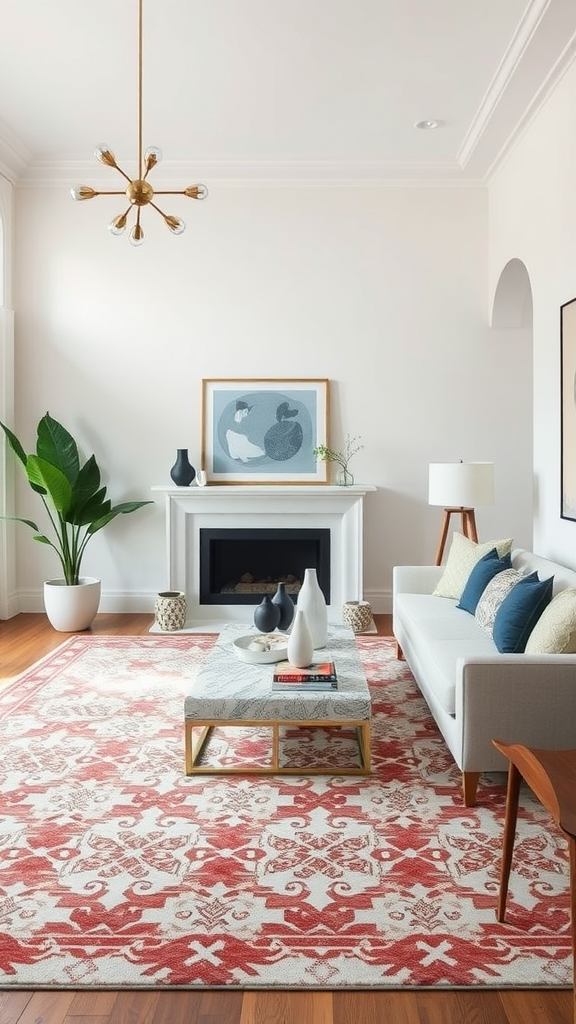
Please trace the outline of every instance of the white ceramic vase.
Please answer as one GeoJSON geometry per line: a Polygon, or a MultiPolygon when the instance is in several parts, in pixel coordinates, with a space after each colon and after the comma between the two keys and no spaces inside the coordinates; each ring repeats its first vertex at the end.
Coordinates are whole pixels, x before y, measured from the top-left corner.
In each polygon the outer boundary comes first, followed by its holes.
{"type": "Polygon", "coordinates": [[[101,581],[95,578],[87,577],[81,577],[77,585],[67,585],[64,579],[54,579],[44,582],[44,603],[47,616],[51,624],[55,630],[65,632],[77,632],[89,628],[98,610],[101,593],[101,581]]]}
{"type": "Polygon", "coordinates": [[[304,581],[297,597],[297,609],[303,610],[312,637],[314,649],[325,647],[327,642],[327,609],[325,599],[317,578],[317,572],[315,568],[306,568],[305,572],[304,581]]]}
{"type": "Polygon", "coordinates": [[[290,664],[298,668],[308,667],[312,663],[314,648],[312,636],[303,610],[297,608],[291,631],[288,639],[287,650],[288,660],[290,664]]]}

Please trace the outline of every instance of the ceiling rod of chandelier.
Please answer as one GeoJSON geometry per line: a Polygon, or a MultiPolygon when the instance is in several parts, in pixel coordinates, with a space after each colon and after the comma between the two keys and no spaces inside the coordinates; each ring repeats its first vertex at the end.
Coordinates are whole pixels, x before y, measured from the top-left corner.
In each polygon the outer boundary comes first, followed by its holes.
{"type": "Polygon", "coordinates": [[[131,210],[136,207],[136,219],[129,236],[131,244],[138,246],[144,242],[144,234],[140,219],[141,208],[149,205],[161,215],[170,231],[177,236],[185,230],[185,223],[178,217],[164,213],[153,201],[155,196],[164,195],[182,195],[195,199],[202,200],[207,197],[208,191],[205,185],[200,183],[178,190],[155,191],[147,180],[148,173],[162,160],[161,150],[156,147],[149,147],[143,155],[142,134],[142,12],[143,0],[138,0],[139,7],[138,30],[138,177],[133,180],[118,166],[115,156],[107,145],[101,144],[95,148],[94,154],[98,160],[107,166],[116,169],[126,180],[128,184],[125,190],[98,191],[87,185],[76,185],[71,188],[71,195],[76,200],[88,200],[100,195],[125,195],[130,203],[125,211],[113,218],[108,227],[112,234],[119,235],[125,231],[131,210]]]}

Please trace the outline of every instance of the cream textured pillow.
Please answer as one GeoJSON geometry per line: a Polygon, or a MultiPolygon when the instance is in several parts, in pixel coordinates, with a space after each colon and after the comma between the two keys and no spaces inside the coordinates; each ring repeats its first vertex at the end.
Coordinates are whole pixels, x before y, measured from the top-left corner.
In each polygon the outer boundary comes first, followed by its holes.
{"type": "Polygon", "coordinates": [[[489,582],[482,595],[475,610],[475,621],[492,637],[494,621],[497,613],[504,599],[516,584],[523,578],[523,574],[512,567],[499,573],[489,582]]]}
{"type": "Polygon", "coordinates": [[[568,588],[558,593],[543,611],[527,641],[525,649],[525,654],[551,654],[576,653],[576,588],[568,588]]]}
{"type": "Polygon", "coordinates": [[[436,596],[451,598],[459,600],[472,570],[478,561],[495,547],[500,558],[511,551],[513,538],[478,544],[461,534],[455,531],[452,541],[444,572],[433,593],[436,596]]]}

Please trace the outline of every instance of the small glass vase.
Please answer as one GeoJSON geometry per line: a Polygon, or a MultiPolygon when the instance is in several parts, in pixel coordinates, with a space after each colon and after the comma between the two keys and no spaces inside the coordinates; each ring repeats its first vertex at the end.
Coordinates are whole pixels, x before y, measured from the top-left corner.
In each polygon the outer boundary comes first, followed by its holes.
{"type": "Polygon", "coordinates": [[[337,474],[337,484],[340,486],[352,486],[354,483],[354,477],[352,473],[345,467],[341,467],[337,474]]]}

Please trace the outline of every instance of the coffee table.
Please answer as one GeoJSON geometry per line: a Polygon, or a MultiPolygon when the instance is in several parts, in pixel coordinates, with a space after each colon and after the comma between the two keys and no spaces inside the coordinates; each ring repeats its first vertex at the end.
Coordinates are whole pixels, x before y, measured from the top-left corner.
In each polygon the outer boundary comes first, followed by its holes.
{"type": "Polygon", "coordinates": [[[319,660],[334,660],[338,677],[338,689],[334,691],[273,692],[271,686],[274,664],[254,665],[240,661],[233,647],[233,640],[252,632],[246,625],[233,624],[224,627],[184,702],[185,746],[185,774],[314,774],[367,775],[371,769],[371,741],[370,737],[371,697],[352,631],[349,626],[329,625],[327,646],[315,654],[319,660]],[[279,734],[282,727],[336,727],[355,728],[359,752],[359,765],[334,768],[292,766],[280,763],[279,734]],[[272,747],[270,763],[265,765],[248,763],[231,766],[213,766],[199,762],[212,730],[215,726],[266,726],[272,730],[272,747]]]}

